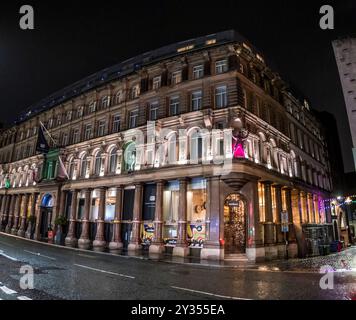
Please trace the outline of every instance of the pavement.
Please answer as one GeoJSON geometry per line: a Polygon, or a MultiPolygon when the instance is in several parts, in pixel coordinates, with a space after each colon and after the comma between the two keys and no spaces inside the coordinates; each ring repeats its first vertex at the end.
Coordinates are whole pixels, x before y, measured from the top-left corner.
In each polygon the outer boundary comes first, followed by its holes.
{"type": "Polygon", "coordinates": [[[352,247],[345,251],[328,256],[299,260],[277,261],[259,264],[232,262],[224,264],[210,263],[201,263],[194,259],[177,260],[171,257],[151,258],[145,255],[131,256],[100,253],[90,251],[76,250],[26,240],[21,238],[0,234],[0,299],[7,300],[145,300],[195,300],[200,299],[247,300],[348,300],[355,298],[356,288],[356,248],[352,247]],[[324,274],[319,273],[320,267],[329,265],[332,289],[321,289],[320,282],[324,274]],[[33,288],[25,288],[24,284],[31,284],[31,275],[27,271],[33,269],[33,288]]]}

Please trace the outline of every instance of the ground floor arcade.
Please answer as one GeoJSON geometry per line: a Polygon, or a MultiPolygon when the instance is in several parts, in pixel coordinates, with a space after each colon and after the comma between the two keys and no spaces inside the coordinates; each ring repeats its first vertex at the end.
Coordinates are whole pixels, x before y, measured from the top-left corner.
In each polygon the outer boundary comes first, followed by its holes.
{"type": "Polygon", "coordinates": [[[206,172],[192,170],[179,172],[148,174],[144,176],[128,176],[118,181],[110,180],[80,181],[62,184],[54,182],[43,184],[29,188],[1,190],[0,201],[1,227],[2,231],[37,240],[46,240],[59,229],[56,224],[58,216],[66,216],[67,222],[61,229],[64,235],[62,244],[85,249],[106,250],[127,250],[131,251],[145,249],[154,254],[166,252],[178,256],[194,255],[204,259],[222,259],[235,255],[243,255],[250,260],[257,260],[281,258],[286,256],[286,241],[288,241],[288,256],[293,257],[317,254],[316,243],[327,240],[331,235],[328,213],[323,204],[327,195],[278,177],[263,176],[256,171],[237,173],[245,170],[238,169],[227,173],[214,171],[206,172]],[[157,175],[161,179],[152,179],[157,175]]]}

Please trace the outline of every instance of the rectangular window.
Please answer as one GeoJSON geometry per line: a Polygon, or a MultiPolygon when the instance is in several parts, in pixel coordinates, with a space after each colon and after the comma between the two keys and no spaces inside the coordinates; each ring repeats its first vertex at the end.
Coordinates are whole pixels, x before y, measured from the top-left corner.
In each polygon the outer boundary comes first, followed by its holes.
{"type": "Polygon", "coordinates": [[[199,79],[203,77],[204,75],[204,66],[202,65],[197,65],[199,66],[194,66],[193,69],[193,79],[199,79]]]}
{"type": "Polygon", "coordinates": [[[105,120],[100,120],[98,123],[98,127],[97,131],[98,130],[97,134],[98,136],[102,136],[105,135],[106,125],[106,124],[105,120]]]}
{"type": "Polygon", "coordinates": [[[134,85],[131,89],[131,99],[135,99],[139,97],[140,93],[140,87],[137,83],[137,85],[134,85]]]}
{"type": "Polygon", "coordinates": [[[96,102],[92,101],[94,102],[92,102],[89,104],[89,108],[87,109],[89,109],[89,113],[92,113],[96,111],[96,102]]]}
{"type": "Polygon", "coordinates": [[[174,116],[179,114],[179,106],[180,100],[178,96],[175,96],[170,98],[169,110],[169,114],[170,116],[174,116]]]}
{"type": "Polygon", "coordinates": [[[182,72],[180,71],[175,71],[177,72],[173,72],[172,75],[172,84],[174,85],[178,84],[182,82],[182,72]]]}
{"type": "Polygon", "coordinates": [[[73,130],[73,134],[72,138],[73,144],[75,144],[79,142],[79,129],[75,129],[73,130]]]}
{"type": "Polygon", "coordinates": [[[68,111],[66,115],[66,119],[67,121],[71,121],[72,117],[72,111],[68,111]]]}
{"type": "Polygon", "coordinates": [[[223,108],[227,106],[227,87],[225,86],[220,86],[215,89],[215,104],[216,108],[223,108]]]}
{"type": "Polygon", "coordinates": [[[120,127],[121,123],[120,115],[114,115],[113,117],[112,128],[112,132],[115,133],[119,132],[120,131],[120,127]]]}
{"type": "Polygon", "coordinates": [[[226,59],[221,60],[217,61],[216,60],[215,66],[215,70],[216,74],[219,74],[224,73],[228,71],[228,63],[226,59]]]}
{"type": "Polygon", "coordinates": [[[134,110],[130,112],[129,121],[129,128],[135,128],[137,126],[138,110],[134,110]]]}
{"type": "Polygon", "coordinates": [[[201,110],[202,106],[202,91],[200,90],[192,93],[191,98],[191,105],[192,111],[196,111],[201,110]]]}
{"type": "Polygon", "coordinates": [[[79,108],[78,106],[77,113],[77,118],[79,118],[83,116],[83,108],[81,105],[79,108]]]}
{"type": "Polygon", "coordinates": [[[62,116],[60,115],[58,115],[57,120],[57,124],[55,125],[60,126],[62,123],[62,116]]]}
{"type": "Polygon", "coordinates": [[[87,140],[91,139],[92,135],[92,126],[91,124],[87,124],[85,127],[84,135],[84,139],[87,140]]]}
{"type": "Polygon", "coordinates": [[[265,202],[264,191],[264,187],[262,183],[258,183],[258,188],[259,206],[259,210],[260,222],[265,222],[265,202]]]}
{"type": "Polygon", "coordinates": [[[62,136],[62,143],[61,141],[62,146],[66,146],[68,143],[68,134],[66,133],[65,132],[62,136]]]}
{"type": "Polygon", "coordinates": [[[158,106],[159,108],[158,102],[152,102],[150,105],[150,115],[149,120],[153,121],[157,120],[158,114],[158,106]]]}
{"type": "Polygon", "coordinates": [[[156,90],[160,88],[161,86],[161,76],[156,76],[158,77],[154,77],[153,80],[153,90],[156,90]]]}

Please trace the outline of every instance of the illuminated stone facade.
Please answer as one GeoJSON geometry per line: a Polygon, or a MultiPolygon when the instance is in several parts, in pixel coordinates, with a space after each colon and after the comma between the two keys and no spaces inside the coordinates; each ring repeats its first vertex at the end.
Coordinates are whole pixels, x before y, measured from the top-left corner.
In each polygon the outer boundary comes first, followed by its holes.
{"type": "Polygon", "coordinates": [[[307,247],[303,227],[313,227],[327,230],[329,219],[322,200],[328,197],[331,189],[326,148],[319,124],[310,112],[307,103],[295,99],[279,76],[267,67],[262,57],[248,42],[232,31],[228,31],[169,46],[129,60],[81,81],[34,106],[13,126],[3,131],[0,140],[0,211],[3,231],[40,240],[50,237],[48,230],[59,230],[55,225],[56,216],[67,216],[68,224],[63,227],[66,245],[84,248],[141,250],[144,246],[151,253],[171,252],[175,256],[199,255],[203,259],[220,259],[243,256],[250,260],[271,259],[284,256],[284,235],[281,229],[281,211],[288,213],[289,256],[304,255],[307,247]],[[53,138],[51,152],[46,156],[35,153],[37,136],[41,120],[53,138]],[[64,178],[58,156],[62,159],[69,178],[64,178]]]}

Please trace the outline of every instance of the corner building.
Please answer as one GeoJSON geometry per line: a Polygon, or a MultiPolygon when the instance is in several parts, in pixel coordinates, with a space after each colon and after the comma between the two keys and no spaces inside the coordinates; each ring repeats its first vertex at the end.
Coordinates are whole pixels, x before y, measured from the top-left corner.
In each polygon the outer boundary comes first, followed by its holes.
{"type": "Polygon", "coordinates": [[[288,250],[289,257],[314,255],[316,239],[330,237],[330,215],[324,208],[324,199],[329,199],[330,186],[328,155],[320,125],[310,111],[308,104],[297,100],[280,77],[267,66],[262,55],[234,31],[227,31],[168,46],[139,56],[102,71],[72,85],[31,107],[16,124],[2,131],[0,141],[0,207],[2,231],[37,240],[48,240],[51,230],[57,231],[56,217],[65,216],[68,222],[64,227],[65,245],[98,250],[147,250],[151,253],[169,253],[176,256],[194,255],[204,259],[246,258],[252,261],[285,257],[285,240],[289,241],[288,250]],[[53,138],[51,151],[46,155],[35,152],[40,121],[44,124],[53,138]],[[68,176],[64,176],[59,157],[63,160],[68,176]]]}

